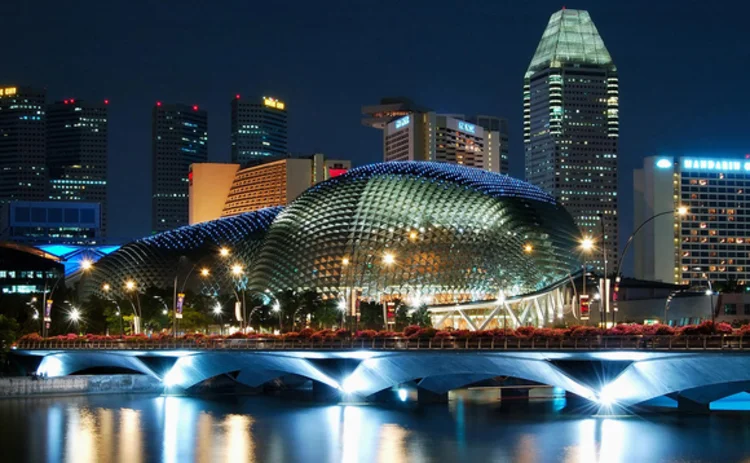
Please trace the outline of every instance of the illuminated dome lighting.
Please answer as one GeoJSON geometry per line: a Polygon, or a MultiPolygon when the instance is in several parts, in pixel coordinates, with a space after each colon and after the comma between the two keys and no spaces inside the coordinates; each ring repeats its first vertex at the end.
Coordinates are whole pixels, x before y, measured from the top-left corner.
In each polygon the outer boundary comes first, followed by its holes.
{"type": "Polygon", "coordinates": [[[255,291],[314,290],[329,298],[353,292],[366,298],[427,296],[437,304],[496,298],[500,290],[515,296],[542,290],[580,268],[576,250],[579,232],[570,215],[552,197],[536,187],[508,176],[451,164],[424,162],[391,162],[360,167],[315,186],[305,192],[275,219],[249,272],[249,286],[255,291]]]}
{"type": "Polygon", "coordinates": [[[144,238],[125,245],[116,251],[100,259],[92,268],[91,274],[84,279],[85,294],[94,293],[105,297],[103,289],[106,286],[119,294],[128,280],[137,282],[139,290],[151,287],[172,288],[175,276],[179,273],[180,285],[190,272],[191,276],[186,287],[200,288],[209,292],[227,290],[233,285],[243,287],[245,280],[239,280],[231,274],[231,268],[221,254],[221,250],[231,250],[232,264],[246,268],[252,261],[269,226],[282,208],[275,207],[175,229],[144,238]]]}

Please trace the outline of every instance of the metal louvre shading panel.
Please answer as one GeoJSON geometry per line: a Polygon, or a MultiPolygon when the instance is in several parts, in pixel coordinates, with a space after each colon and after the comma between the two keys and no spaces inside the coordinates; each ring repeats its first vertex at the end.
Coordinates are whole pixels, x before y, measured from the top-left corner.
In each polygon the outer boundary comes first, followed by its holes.
{"type": "Polygon", "coordinates": [[[129,243],[97,262],[91,274],[83,278],[84,294],[102,294],[102,287],[106,282],[116,294],[122,294],[126,281],[133,280],[141,290],[154,286],[162,288],[172,287],[175,275],[179,273],[180,282],[186,279],[193,266],[205,266],[211,269],[211,278],[202,281],[196,277],[188,281],[188,287],[212,291],[233,286],[244,286],[247,280],[234,278],[229,273],[229,263],[242,265],[246,270],[251,265],[269,226],[282,208],[275,207],[170,230],[129,243]],[[219,260],[218,251],[225,246],[232,251],[227,260],[219,260]]]}
{"type": "Polygon", "coordinates": [[[563,278],[580,266],[575,250],[580,235],[570,216],[554,199],[537,188],[511,177],[456,165],[426,162],[392,162],[361,167],[311,188],[280,214],[271,226],[251,272],[249,286],[256,291],[315,290],[332,297],[347,291],[355,291],[368,298],[421,294],[432,296],[436,302],[454,302],[495,298],[501,289],[509,294],[522,294],[537,291],[563,278]]]}

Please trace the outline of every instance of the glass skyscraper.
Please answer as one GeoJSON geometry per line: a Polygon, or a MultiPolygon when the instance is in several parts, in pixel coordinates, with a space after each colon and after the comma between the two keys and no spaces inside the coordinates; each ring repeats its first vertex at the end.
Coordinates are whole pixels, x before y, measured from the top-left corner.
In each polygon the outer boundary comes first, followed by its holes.
{"type": "Polygon", "coordinates": [[[287,118],[286,103],[271,97],[263,97],[259,100],[242,100],[238,94],[231,103],[231,124],[232,162],[243,166],[249,164],[276,158],[286,157],[288,153],[287,132],[287,118]]]}
{"type": "Polygon", "coordinates": [[[187,225],[189,216],[189,168],[192,163],[206,162],[208,157],[208,139],[207,135],[208,119],[207,112],[198,107],[179,104],[164,104],[157,102],[152,112],[152,231],[160,232],[187,225]]]}
{"type": "MultiPolygon", "coordinates": [[[[561,202],[573,216],[583,235],[590,235],[606,247],[608,272],[613,270],[617,262],[618,231],[617,202],[617,163],[619,130],[618,109],[618,79],[616,67],[587,11],[563,9],[552,15],[524,77],[524,131],[526,180],[548,192],[561,202]]],[[[601,249],[587,258],[587,262],[598,270],[604,270],[601,249]]]]}

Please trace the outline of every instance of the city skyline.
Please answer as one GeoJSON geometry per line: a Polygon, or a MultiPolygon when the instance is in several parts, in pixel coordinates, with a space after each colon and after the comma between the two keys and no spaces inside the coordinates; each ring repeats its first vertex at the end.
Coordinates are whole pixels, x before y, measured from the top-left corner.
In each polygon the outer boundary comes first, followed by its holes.
{"type": "MultiPolygon", "coordinates": [[[[11,52],[3,82],[48,87],[48,102],[74,95],[90,100],[110,99],[110,178],[112,207],[126,212],[112,222],[110,236],[139,236],[149,232],[148,207],[148,182],[133,164],[145,162],[150,157],[148,110],[155,100],[193,102],[208,110],[212,121],[210,162],[230,160],[230,117],[226,101],[234,95],[273,95],[291,104],[289,146],[292,152],[321,151],[334,158],[350,158],[358,165],[379,160],[381,152],[380,134],[360,126],[360,107],[387,95],[404,95],[444,113],[460,107],[461,112],[491,114],[508,118],[511,132],[511,174],[522,178],[522,105],[519,84],[550,14],[560,9],[560,3],[545,2],[530,6],[470,3],[460,8],[444,2],[431,10],[450,11],[461,17],[485,10],[474,32],[478,44],[491,35],[495,43],[513,42],[503,48],[502,66],[487,64],[493,72],[469,73],[446,66],[439,74],[427,69],[438,56],[435,52],[411,59],[425,39],[408,31],[398,47],[384,47],[359,34],[347,44],[333,38],[354,27],[368,32],[386,13],[348,5],[315,13],[303,5],[282,11],[264,5],[266,16],[284,17],[289,34],[258,53],[258,60],[268,65],[251,69],[247,65],[224,74],[215,71],[230,53],[215,54],[228,41],[218,30],[233,38],[247,29],[244,21],[231,19],[230,11],[193,7],[184,16],[168,17],[168,8],[156,8],[150,17],[138,18],[138,35],[123,33],[142,49],[144,62],[151,64],[137,78],[124,62],[133,57],[115,37],[125,22],[113,19],[107,27],[112,33],[93,25],[101,35],[102,46],[68,60],[58,46],[76,38],[74,33],[61,35],[50,51],[42,50],[40,41],[33,37],[11,52]],[[199,23],[186,17],[199,17],[208,24],[205,33],[213,39],[201,47],[205,68],[188,75],[184,67],[163,59],[164,48],[154,39],[162,27],[173,28],[199,23]],[[297,38],[311,26],[316,33],[302,44],[297,38]],[[362,74],[375,65],[385,66],[389,73],[362,74]],[[313,49],[322,52],[317,63],[307,58],[313,49]],[[490,22],[504,27],[483,31],[490,22]],[[123,208],[134,203],[140,206],[127,211],[123,208]],[[29,60],[29,54],[40,56],[40,60],[29,60]],[[154,49],[145,49],[145,44],[154,42],[154,49]],[[335,18],[347,17],[343,25],[335,18]]],[[[743,38],[731,24],[739,18],[717,9],[697,18],[693,12],[651,5],[644,16],[645,2],[626,7],[594,2],[574,6],[589,10],[617,63],[621,80],[627,83],[622,89],[620,204],[622,242],[632,228],[631,174],[644,156],[669,152],[677,154],[709,153],[744,154],[741,126],[746,126],[745,94],[729,96],[714,89],[730,84],[742,74],[743,38]],[[697,38],[692,31],[705,23],[714,24],[729,22],[710,38],[697,38]],[[712,65],[692,66],[692,49],[711,49],[712,65]],[[653,78],[668,72],[679,73],[682,79],[653,78]],[[627,99],[638,92],[655,97],[627,99]],[[663,28],[667,21],[684,27],[663,28]],[[639,35],[629,33],[637,24],[639,35]],[[712,91],[695,92],[694,87],[712,91]]],[[[428,21],[436,14],[424,5],[409,5],[405,15],[424,28],[435,28],[428,21]]],[[[16,6],[14,12],[19,19],[4,32],[12,34],[34,17],[28,7],[16,6]]],[[[486,53],[484,47],[468,48],[465,41],[449,42],[445,47],[475,56],[486,53]]],[[[77,11],[64,12],[52,3],[41,6],[58,15],[62,22],[77,11]]],[[[261,23],[253,38],[269,31],[272,25],[261,23]]],[[[100,11],[85,12],[91,20],[105,16],[100,11]]],[[[51,31],[57,30],[55,23],[45,23],[51,31]]],[[[120,12],[130,18],[134,13],[120,12]]]]}

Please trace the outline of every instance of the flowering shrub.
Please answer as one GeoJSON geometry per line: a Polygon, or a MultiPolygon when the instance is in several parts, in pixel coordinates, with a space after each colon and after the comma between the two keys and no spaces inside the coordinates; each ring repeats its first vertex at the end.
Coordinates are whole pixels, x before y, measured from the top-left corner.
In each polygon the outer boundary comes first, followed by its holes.
{"type": "Polygon", "coordinates": [[[21,336],[18,341],[34,342],[38,342],[43,341],[43,340],[42,336],[37,333],[32,333],[21,336]]]}
{"type": "Polygon", "coordinates": [[[247,337],[245,334],[240,331],[237,331],[228,336],[225,337],[228,339],[246,339],[247,337]]]}
{"type": "Polygon", "coordinates": [[[715,333],[720,334],[732,334],[733,330],[732,326],[728,323],[727,323],[722,322],[715,325],[715,333]]]}
{"type": "Polygon", "coordinates": [[[298,337],[302,339],[308,339],[312,337],[315,333],[314,329],[308,328],[304,328],[298,332],[298,337]]]}
{"type": "Polygon", "coordinates": [[[343,328],[336,330],[335,335],[336,338],[341,339],[346,339],[350,338],[352,333],[348,330],[343,328]]]}
{"type": "Polygon", "coordinates": [[[436,332],[434,337],[435,339],[448,338],[452,337],[452,333],[449,331],[445,331],[441,330],[436,332]]]}
{"type": "MultiPolygon", "coordinates": [[[[710,335],[716,333],[716,327],[712,321],[708,320],[698,325],[687,325],[682,327],[678,330],[678,334],[687,335],[710,335]]],[[[731,333],[731,326],[730,331],[731,333]]]]}
{"type": "Polygon", "coordinates": [[[412,338],[427,339],[434,338],[437,332],[436,328],[428,327],[427,328],[423,328],[421,329],[416,333],[411,336],[412,338]]]}
{"type": "Polygon", "coordinates": [[[601,330],[593,326],[574,326],[570,328],[570,336],[575,337],[593,337],[597,336],[601,334],[601,330]]]}
{"type": "Polygon", "coordinates": [[[656,335],[663,336],[667,335],[671,336],[676,334],[676,329],[668,325],[660,324],[655,324],[653,325],[648,325],[644,327],[643,332],[644,335],[656,335]]]}
{"type": "Polygon", "coordinates": [[[403,332],[403,336],[406,337],[410,337],[420,331],[421,327],[417,325],[411,325],[404,328],[403,332]]]}
{"type": "Polygon", "coordinates": [[[396,337],[400,336],[400,333],[398,333],[391,331],[379,331],[375,337],[378,338],[389,338],[396,337]]]}
{"type": "Polygon", "coordinates": [[[362,331],[357,331],[355,337],[359,339],[371,339],[377,337],[378,333],[377,331],[373,330],[360,330],[362,331]]]}

